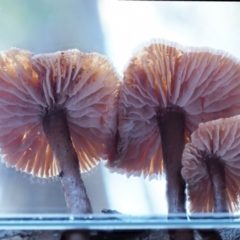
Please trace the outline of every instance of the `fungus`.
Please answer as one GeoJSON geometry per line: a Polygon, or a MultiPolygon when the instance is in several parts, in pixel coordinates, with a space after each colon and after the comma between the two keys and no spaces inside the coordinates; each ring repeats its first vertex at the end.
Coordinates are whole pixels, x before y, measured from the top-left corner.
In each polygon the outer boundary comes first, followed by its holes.
{"type": "Polygon", "coordinates": [[[106,58],[96,53],[84,54],[77,50],[70,50],[63,52],[57,52],[52,54],[34,55],[30,52],[11,47],[10,51],[0,52],[0,148],[2,159],[7,165],[39,177],[46,178],[60,175],[67,204],[71,213],[90,213],[92,210],[80,172],[88,171],[98,163],[100,159],[105,157],[107,153],[112,147],[113,137],[116,130],[116,106],[119,83],[118,77],[112,66],[106,58]]]}
{"type": "Polygon", "coordinates": [[[183,167],[181,172],[184,179],[188,185],[188,193],[192,212],[212,212],[219,213],[239,210],[239,204],[238,197],[240,193],[240,178],[239,174],[240,168],[240,116],[236,116],[229,118],[224,118],[199,124],[199,128],[191,134],[191,143],[186,144],[183,154],[182,163],[183,167]]]}
{"type": "Polygon", "coordinates": [[[181,160],[184,147],[190,135],[197,127],[200,122],[204,122],[222,117],[229,117],[240,113],[240,65],[234,57],[222,51],[209,48],[202,48],[184,47],[176,43],[163,40],[152,40],[136,50],[125,69],[122,88],[119,94],[118,110],[119,114],[119,124],[116,139],[117,151],[109,153],[107,165],[114,172],[122,172],[131,175],[141,175],[153,177],[166,173],[168,210],[169,213],[185,213],[185,182],[181,175],[181,160]]]}

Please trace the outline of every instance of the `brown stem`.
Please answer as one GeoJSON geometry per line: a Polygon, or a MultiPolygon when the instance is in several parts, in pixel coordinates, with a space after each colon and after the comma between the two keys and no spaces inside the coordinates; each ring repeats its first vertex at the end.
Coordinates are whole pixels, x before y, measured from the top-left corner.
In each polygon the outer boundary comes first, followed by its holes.
{"type": "Polygon", "coordinates": [[[163,113],[159,114],[157,119],[161,135],[162,148],[164,165],[165,171],[166,171],[167,189],[168,213],[185,213],[185,183],[181,175],[181,170],[182,166],[181,161],[183,151],[185,143],[184,134],[184,129],[185,124],[184,119],[184,113],[179,108],[172,106],[165,109],[163,113]]]}
{"type": "MultiPolygon", "coordinates": [[[[168,213],[186,213],[185,204],[186,200],[185,193],[185,189],[186,185],[181,175],[182,162],[181,164],[182,155],[185,143],[184,133],[185,129],[185,120],[184,113],[180,107],[174,106],[169,106],[158,114],[157,119],[161,137],[163,157],[165,172],[166,172],[167,188],[168,213]]],[[[176,240],[184,239],[188,240],[193,239],[193,230],[169,230],[170,235],[170,239],[178,239],[176,240]]]]}
{"type": "Polygon", "coordinates": [[[219,157],[211,154],[205,153],[203,157],[205,160],[206,168],[207,166],[208,175],[210,179],[212,187],[213,192],[214,208],[214,212],[216,213],[220,213],[229,212],[227,200],[226,185],[225,176],[224,165],[219,157]]]}
{"type": "Polygon", "coordinates": [[[71,139],[68,125],[66,115],[64,111],[60,109],[52,109],[43,117],[43,128],[46,135],[49,143],[56,158],[61,172],[60,175],[62,184],[64,191],[66,201],[70,212],[74,214],[92,213],[92,209],[83,181],[82,181],[79,169],[79,163],[77,155],[73,147],[71,139]]]}

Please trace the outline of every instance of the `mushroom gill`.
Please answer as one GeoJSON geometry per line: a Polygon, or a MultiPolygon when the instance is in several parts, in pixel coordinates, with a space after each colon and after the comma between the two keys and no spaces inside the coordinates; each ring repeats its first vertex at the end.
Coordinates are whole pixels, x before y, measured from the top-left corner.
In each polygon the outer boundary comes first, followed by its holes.
{"type": "Polygon", "coordinates": [[[0,148],[3,161],[19,170],[41,177],[51,177],[60,173],[61,180],[63,185],[68,206],[72,213],[84,213],[92,211],[79,170],[84,171],[89,170],[114,147],[113,140],[116,130],[117,118],[116,105],[120,83],[119,78],[113,67],[105,57],[95,53],[84,54],[77,50],[71,50],[49,54],[35,55],[27,51],[14,48],[0,53],[0,92],[1,96],[0,103],[0,148]]]}
{"type": "Polygon", "coordinates": [[[191,209],[194,212],[228,212],[229,210],[233,212],[239,210],[240,180],[240,174],[239,176],[240,166],[240,115],[229,118],[224,118],[200,124],[197,130],[192,133],[191,138],[191,142],[186,145],[183,154],[182,162],[183,166],[182,171],[182,175],[188,185],[188,192],[191,209]]]}

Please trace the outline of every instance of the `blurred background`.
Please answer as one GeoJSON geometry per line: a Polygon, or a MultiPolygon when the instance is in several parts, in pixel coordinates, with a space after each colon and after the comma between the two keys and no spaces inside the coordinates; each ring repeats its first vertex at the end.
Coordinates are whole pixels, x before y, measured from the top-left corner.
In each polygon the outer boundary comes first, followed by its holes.
{"type": "MultiPolygon", "coordinates": [[[[153,38],[162,38],[177,42],[183,45],[196,46],[207,46],[224,50],[240,58],[240,14],[240,3],[236,2],[177,2],[97,0],[44,0],[38,1],[20,0],[0,0],[0,51],[5,50],[13,46],[29,50],[36,53],[45,53],[76,48],[83,52],[96,52],[107,55],[120,74],[133,50],[143,42],[148,41],[153,38]]],[[[83,179],[93,206],[94,213],[100,213],[103,208],[110,208],[126,214],[154,214],[167,213],[167,205],[165,197],[165,179],[155,179],[151,180],[135,177],[128,178],[123,175],[110,173],[104,166],[104,162],[89,172],[83,175],[83,179]]],[[[0,164],[0,213],[66,213],[67,211],[60,181],[56,179],[43,181],[8,168],[4,164],[0,164]]]]}

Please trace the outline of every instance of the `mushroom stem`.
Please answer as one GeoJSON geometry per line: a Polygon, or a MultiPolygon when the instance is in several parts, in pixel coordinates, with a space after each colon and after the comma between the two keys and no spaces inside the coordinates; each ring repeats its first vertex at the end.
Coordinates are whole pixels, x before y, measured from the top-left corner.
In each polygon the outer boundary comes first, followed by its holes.
{"type": "MultiPolygon", "coordinates": [[[[168,213],[186,213],[185,204],[186,197],[185,196],[185,190],[186,184],[182,177],[181,172],[182,165],[181,160],[185,142],[184,132],[185,128],[185,120],[184,113],[180,107],[174,106],[170,106],[165,109],[158,114],[157,119],[161,137],[163,156],[164,166],[166,174],[167,186],[168,213]]],[[[193,231],[191,230],[169,230],[170,239],[181,240],[181,239],[190,240],[194,240],[193,231]]]]}
{"type": "Polygon", "coordinates": [[[204,153],[203,156],[206,166],[208,174],[209,177],[211,182],[213,194],[214,208],[214,212],[217,213],[229,212],[227,201],[226,185],[224,165],[221,160],[218,156],[207,153],[204,153]]]}
{"type": "Polygon", "coordinates": [[[157,116],[158,125],[160,130],[162,146],[164,166],[166,173],[167,189],[168,213],[186,213],[185,204],[185,182],[182,177],[181,172],[182,165],[181,160],[184,147],[185,144],[184,133],[185,120],[183,111],[179,107],[173,106],[168,107],[157,116]]]}
{"type": "Polygon", "coordinates": [[[43,119],[43,129],[47,137],[48,141],[57,160],[58,165],[60,170],[60,176],[62,184],[64,191],[66,201],[70,212],[76,214],[88,213],[92,213],[92,208],[83,182],[81,178],[79,167],[79,163],[77,155],[71,141],[70,133],[65,112],[61,109],[50,109],[46,114],[43,119]]]}

